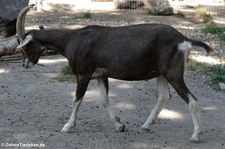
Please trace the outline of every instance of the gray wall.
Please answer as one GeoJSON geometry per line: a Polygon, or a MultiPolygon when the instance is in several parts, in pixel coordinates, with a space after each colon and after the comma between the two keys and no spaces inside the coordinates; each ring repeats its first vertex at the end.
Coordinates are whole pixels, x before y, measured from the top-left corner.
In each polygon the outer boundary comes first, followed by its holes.
{"type": "Polygon", "coordinates": [[[16,18],[17,18],[18,15],[21,9],[28,5],[29,0],[0,0],[0,17],[6,18],[7,19],[12,20],[16,18]]]}

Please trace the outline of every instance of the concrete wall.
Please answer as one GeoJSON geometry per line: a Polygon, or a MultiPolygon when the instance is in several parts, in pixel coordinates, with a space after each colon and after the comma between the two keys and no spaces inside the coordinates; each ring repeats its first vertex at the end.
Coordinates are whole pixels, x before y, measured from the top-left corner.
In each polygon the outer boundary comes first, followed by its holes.
{"type": "Polygon", "coordinates": [[[7,19],[12,20],[16,18],[17,18],[18,15],[22,8],[23,8],[28,5],[29,0],[0,0],[0,17],[6,18],[7,19]]]}

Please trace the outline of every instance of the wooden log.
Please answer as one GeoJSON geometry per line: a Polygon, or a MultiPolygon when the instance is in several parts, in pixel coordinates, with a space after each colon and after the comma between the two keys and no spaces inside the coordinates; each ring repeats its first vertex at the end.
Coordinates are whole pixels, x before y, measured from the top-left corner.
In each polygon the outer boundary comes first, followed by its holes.
{"type": "Polygon", "coordinates": [[[22,52],[18,49],[15,48],[19,45],[18,40],[15,34],[14,36],[8,37],[10,38],[5,38],[0,40],[0,57],[3,56],[7,55],[11,55],[16,54],[22,52]]]}

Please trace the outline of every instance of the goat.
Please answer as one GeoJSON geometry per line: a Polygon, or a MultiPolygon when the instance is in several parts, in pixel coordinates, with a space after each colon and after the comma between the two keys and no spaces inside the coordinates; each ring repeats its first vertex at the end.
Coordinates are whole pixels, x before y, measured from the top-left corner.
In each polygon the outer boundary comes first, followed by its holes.
{"type": "MultiPolygon", "coordinates": [[[[142,127],[143,130],[150,130],[150,126],[156,119],[166,102],[171,98],[168,83],[174,88],[178,94],[187,104],[193,120],[194,128],[194,132],[190,140],[193,142],[199,142],[199,135],[201,131],[198,114],[197,98],[193,95],[187,87],[184,81],[184,67],[192,46],[199,46],[204,48],[208,54],[212,53],[213,49],[201,41],[193,40],[186,37],[179,32],[174,28],[168,25],[160,24],[141,24],[137,25],[118,27],[89,26],[79,29],[70,30],[64,29],[36,30],[32,30],[26,33],[23,32],[24,28],[18,28],[18,36],[21,37],[19,48],[23,51],[25,57],[24,66],[29,68],[38,63],[41,54],[46,48],[56,51],[67,58],[69,65],[77,80],[77,87],[75,96],[73,99],[73,109],[69,120],[62,129],[62,132],[69,132],[75,126],[78,112],[80,106],[90,80],[95,78],[98,83],[102,102],[115,126],[117,131],[123,131],[125,126],[115,114],[110,105],[108,99],[109,83],[108,78],[131,81],[145,80],[157,78],[158,96],[158,101],[151,113],[142,127]]],[[[19,26],[23,27],[24,20],[23,20],[19,26]]]]}

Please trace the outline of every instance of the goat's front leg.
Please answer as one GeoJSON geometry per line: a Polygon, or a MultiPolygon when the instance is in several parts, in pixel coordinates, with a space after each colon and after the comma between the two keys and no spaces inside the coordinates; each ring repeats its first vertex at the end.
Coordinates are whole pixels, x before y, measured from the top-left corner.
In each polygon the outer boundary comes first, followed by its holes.
{"type": "Polygon", "coordinates": [[[100,91],[100,97],[103,105],[106,109],[112,121],[113,121],[117,131],[121,132],[124,131],[125,126],[124,124],[120,122],[120,118],[116,116],[115,115],[115,114],[110,105],[109,106],[108,95],[108,78],[102,78],[104,79],[99,79],[97,80],[98,82],[99,87],[100,91]]]}
{"type": "Polygon", "coordinates": [[[86,91],[88,84],[90,80],[89,78],[83,76],[79,76],[77,79],[77,87],[76,94],[73,100],[73,110],[69,120],[64,126],[61,131],[64,132],[69,132],[73,126],[74,127],[75,127],[78,111],[80,106],[83,99],[83,97],[86,91]]]}
{"type": "Polygon", "coordinates": [[[158,99],[157,103],[149,116],[147,120],[142,126],[142,130],[144,130],[149,131],[150,129],[150,125],[154,123],[158,115],[161,111],[163,107],[167,100],[171,99],[170,98],[169,88],[167,80],[162,76],[159,76],[157,79],[158,95],[158,99]]]}

